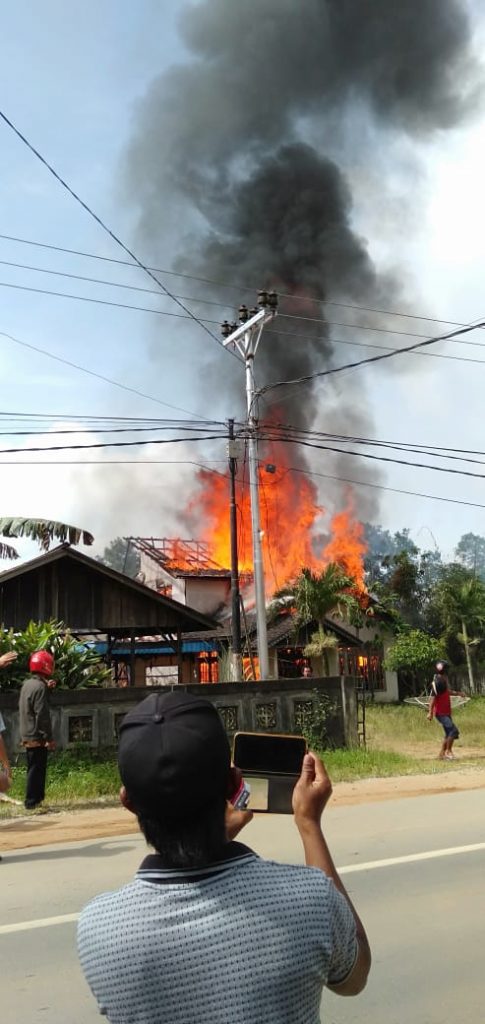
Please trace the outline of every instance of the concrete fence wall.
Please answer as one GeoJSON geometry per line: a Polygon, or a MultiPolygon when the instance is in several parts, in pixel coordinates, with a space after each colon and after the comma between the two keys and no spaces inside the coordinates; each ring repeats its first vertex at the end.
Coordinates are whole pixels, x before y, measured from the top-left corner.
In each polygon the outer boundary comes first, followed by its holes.
{"type": "MultiPolygon", "coordinates": [[[[325,729],[330,747],[350,747],[358,745],[357,705],[355,680],[349,676],[324,679],[272,681],[268,683],[228,683],[184,686],[180,689],[211,700],[217,708],[230,738],[237,731],[300,733],[312,727],[316,720],[325,717],[325,729]]],[[[151,692],[170,692],[170,687],[118,689],[58,690],[51,694],[50,700],[55,739],[59,748],[64,749],[83,743],[94,749],[116,748],[119,725],[123,716],[151,692]]],[[[5,739],[12,758],[19,751],[18,692],[0,692],[0,706],[7,728],[5,739]]]]}

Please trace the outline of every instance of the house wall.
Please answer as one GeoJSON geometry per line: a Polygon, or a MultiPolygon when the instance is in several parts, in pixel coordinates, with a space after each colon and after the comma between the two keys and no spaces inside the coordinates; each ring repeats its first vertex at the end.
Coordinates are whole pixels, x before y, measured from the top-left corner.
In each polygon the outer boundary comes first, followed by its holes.
{"type": "MultiPolygon", "coordinates": [[[[323,696],[328,710],[326,726],[330,746],[349,747],[358,745],[357,704],[354,678],[336,677],[327,679],[297,680],[285,680],[261,683],[223,683],[215,685],[187,685],[184,690],[211,700],[218,709],[229,737],[239,730],[262,732],[292,732],[298,734],[310,726],[312,714],[317,710],[323,696]]],[[[94,748],[115,747],[119,723],[128,710],[150,693],[154,689],[133,687],[112,689],[58,690],[51,695],[51,710],[55,738],[58,748],[62,749],[83,742],[94,748]]],[[[21,754],[18,721],[18,693],[8,692],[1,697],[2,711],[6,725],[5,739],[12,759],[21,754]]],[[[174,687],[157,687],[157,691],[168,692],[174,687]]]]}
{"type": "Polygon", "coordinates": [[[186,577],[185,584],[186,602],[190,607],[203,614],[211,617],[219,611],[221,607],[228,604],[230,597],[231,584],[229,578],[191,577],[186,577]]]}
{"type": "MultiPolygon", "coordinates": [[[[370,626],[364,626],[358,629],[345,621],[345,630],[363,644],[370,643],[377,641],[382,642],[383,646],[383,661],[394,638],[393,635],[376,623],[370,626]]],[[[374,695],[374,699],[376,703],[391,703],[399,701],[398,682],[397,673],[384,669],[385,690],[375,690],[374,695]]]]}
{"type": "Polygon", "coordinates": [[[173,600],[177,601],[211,617],[224,605],[228,605],[230,598],[231,585],[229,577],[213,578],[206,576],[173,576],[159,566],[146,554],[142,552],[140,558],[140,571],[143,575],[145,584],[157,589],[161,583],[171,588],[170,596],[173,600]]]}

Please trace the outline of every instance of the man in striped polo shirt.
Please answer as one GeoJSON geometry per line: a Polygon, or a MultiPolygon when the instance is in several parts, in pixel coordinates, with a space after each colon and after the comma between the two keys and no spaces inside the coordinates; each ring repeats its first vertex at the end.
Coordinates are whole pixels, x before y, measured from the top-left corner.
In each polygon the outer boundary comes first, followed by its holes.
{"type": "Polygon", "coordinates": [[[319,822],[331,792],[331,783],[318,757],[307,753],[293,797],[293,812],[305,853],[306,867],[286,865],[264,860],[234,838],[252,814],[232,808],[230,798],[238,788],[240,776],[230,764],[230,748],[219,716],[212,703],[187,693],[164,694],[152,694],[126,716],[120,730],[119,761],[122,803],[137,816],[142,832],[155,853],[146,857],[134,879],[120,890],[97,897],[82,911],[77,938],[81,965],[101,1011],[112,1024],[298,1024],[317,1024],[323,987],[342,995],[355,995],[364,988],[371,963],[366,934],[334,866],[319,822]]]}

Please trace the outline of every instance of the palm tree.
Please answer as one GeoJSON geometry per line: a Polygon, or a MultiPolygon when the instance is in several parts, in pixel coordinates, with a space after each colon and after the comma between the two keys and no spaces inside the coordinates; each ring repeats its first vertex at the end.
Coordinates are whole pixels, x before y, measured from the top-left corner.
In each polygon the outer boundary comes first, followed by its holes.
{"type": "Polygon", "coordinates": [[[449,631],[455,633],[457,639],[464,646],[471,693],[475,693],[475,686],[471,656],[471,648],[480,642],[481,637],[473,638],[472,634],[477,631],[481,633],[485,626],[485,586],[481,580],[475,577],[471,577],[460,582],[452,579],[444,581],[441,588],[441,605],[445,623],[449,631]]]}
{"type": "Polygon", "coordinates": [[[329,676],[329,666],[328,651],[336,647],[337,639],[333,633],[325,629],[325,621],[329,615],[335,614],[341,617],[346,617],[359,606],[353,592],[356,586],[355,580],[350,576],[336,563],[329,563],[321,573],[316,573],[307,568],[303,569],[295,581],[277,594],[277,605],[292,602],[296,608],[298,625],[304,625],[314,621],[318,626],[317,632],[312,635],[311,640],[305,649],[305,654],[311,657],[322,657],[325,668],[325,674],[329,676]]]}
{"type": "MultiPolygon", "coordinates": [[[[88,532],[79,528],[57,521],[52,521],[40,519],[28,519],[8,517],[0,517],[0,536],[6,538],[14,538],[25,537],[37,541],[43,551],[48,551],[52,540],[56,539],[71,544],[76,545],[81,542],[90,546],[94,540],[93,536],[88,532]]],[[[19,557],[18,552],[10,545],[0,541],[0,558],[9,559],[15,559],[19,557]]]]}

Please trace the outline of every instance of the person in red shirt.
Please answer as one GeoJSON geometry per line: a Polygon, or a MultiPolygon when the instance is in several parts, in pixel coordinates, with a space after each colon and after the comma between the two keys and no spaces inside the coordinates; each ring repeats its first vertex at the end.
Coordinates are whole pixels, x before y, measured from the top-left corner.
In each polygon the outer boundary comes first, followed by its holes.
{"type": "Polygon", "coordinates": [[[432,721],[435,716],[442,726],[445,734],[438,759],[454,760],[452,749],[454,741],[459,738],[459,731],[451,716],[451,696],[466,696],[460,691],[455,691],[450,688],[447,672],[447,664],[439,661],[436,665],[436,672],[432,684],[432,691],[429,704],[428,720],[432,721]]]}

